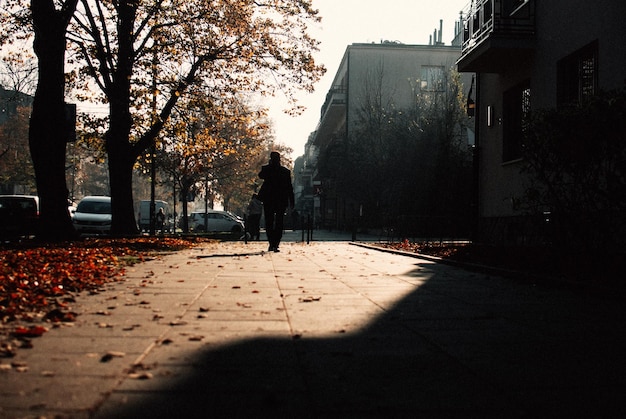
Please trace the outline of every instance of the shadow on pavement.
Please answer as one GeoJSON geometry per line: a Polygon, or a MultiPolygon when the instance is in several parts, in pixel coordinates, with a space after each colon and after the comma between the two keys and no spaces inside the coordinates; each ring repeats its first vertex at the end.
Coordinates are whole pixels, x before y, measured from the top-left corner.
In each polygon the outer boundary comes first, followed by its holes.
{"type": "Polygon", "coordinates": [[[414,277],[430,270],[430,280],[358,332],[339,330],[332,336],[316,337],[296,334],[289,339],[259,338],[212,350],[208,347],[191,355],[193,362],[178,362],[174,356],[167,363],[156,367],[154,379],[136,383],[136,389],[116,391],[113,396],[121,401],[113,411],[100,411],[97,417],[134,418],[294,417],[313,418],[353,418],[404,417],[437,418],[614,417],[625,414],[626,366],[622,359],[626,344],[624,330],[624,311],[618,303],[584,298],[571,293],[464,272],[442,265],[416,263],[415,271],[406,274],[414,277]]]}
{"type": "Polygon", "coordinates": [[[204,255],[200,255],[194,256],[198,259],[212,258],[235,257],[259,256],[263,256],[266,252],[260,251],[256,251],[258,252],[243,252],[216,254],[204,255]]]}

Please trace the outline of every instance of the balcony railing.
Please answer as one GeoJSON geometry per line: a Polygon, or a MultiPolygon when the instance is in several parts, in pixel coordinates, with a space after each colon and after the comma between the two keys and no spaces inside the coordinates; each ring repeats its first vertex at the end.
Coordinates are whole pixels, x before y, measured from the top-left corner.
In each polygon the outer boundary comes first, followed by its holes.
{"type": "Polygon", "coordinates": [[[332,86],[326,96],[325,102],[321,109],[321,115],[322,119],[331,105],[346,105],[346,95],[347,89],[341,86],[332,86]]]}
{"type": "Polygon", "coordinates": [[[334,85],[329,91],[326,96],[325,102],[321,109],[320,120],[316,129],[316,133],[314,142],[317,147],[325,148],[334,137],[334,133],[337,127],[346,116],[347,98],[347,89],[339,85],[334,85]]]}
{"type": "Polygon", "coordinates": [[[520,39],[530,38],[534,35],[535,27],[534,0],[474,0],[464,10],[462,54],[462,58],[485,40],[495,36],[503,38],[520,39]]]}

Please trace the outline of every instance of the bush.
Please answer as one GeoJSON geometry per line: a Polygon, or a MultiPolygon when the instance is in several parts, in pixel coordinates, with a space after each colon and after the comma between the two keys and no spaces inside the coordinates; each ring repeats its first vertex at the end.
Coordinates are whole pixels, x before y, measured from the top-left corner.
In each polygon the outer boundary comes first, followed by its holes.
{"type": "Polygon", "coordinates": [[[614,254],[625,244],[626,186],[626,87],[615,91],[603,92],[579,105],[535,112],[523,148],[525,166],[524,170],[530,181],[522,203],[530,213],[549,213],[550,227],[546,239],[550,243],[571,252],[577,253],[584,252],[597,255],[614,254]]]}

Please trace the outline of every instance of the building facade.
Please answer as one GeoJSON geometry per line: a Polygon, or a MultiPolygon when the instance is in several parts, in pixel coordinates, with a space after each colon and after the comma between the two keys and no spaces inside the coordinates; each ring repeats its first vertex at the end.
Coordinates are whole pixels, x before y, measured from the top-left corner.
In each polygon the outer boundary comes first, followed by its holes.
{"type": "Polygon", "coordinates": [[[525,226],[527,221],[516,204],[523,194],[527,183],[520,170],[523,166],[521,151],[524,131],[532,110],[555,108],[566,102],[578,101],[599,91],[623,87],[626,79],[626,2],[607,0],[590,1],[586,0],[475,0],[470,4],[464,14],[462,54],[458,62],[458,71],[476,73],[475,101],[476,107],[477,162],[479,231],[478,240],[495,243],[524,243],[531,234],[525,226]]]}
{"type": "Polygon", "coordinates": [[[317,227],[333,229],[349,229],[355,218],[362,215],[363,209],[358,202],[341,194],[339,183],[345,181],[322,169],[320,161],[332,159],[338,149],[355,133],[359,123],[359,113],[368,106],[368,102],[374,100],[386,107],[400,109],[410,106],[421,92],[433,92],[450,71],[456,69],[456,62],[460,55],[460,45],[447,46],[440,43],[440,39],[428,45],[407,45],[394,42],[383,42],[379,44],[352,44],[347,47],[321,110],[319,123],[308,139],[300,173],[296,173],[296,182],[302,182],[300,205],[303,213],[311,215],[317,227]]]}

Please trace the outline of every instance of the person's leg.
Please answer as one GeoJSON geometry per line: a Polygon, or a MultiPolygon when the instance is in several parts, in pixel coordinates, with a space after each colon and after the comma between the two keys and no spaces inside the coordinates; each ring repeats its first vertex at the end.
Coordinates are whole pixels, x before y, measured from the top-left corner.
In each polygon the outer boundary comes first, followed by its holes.
{"type": "Polygon", "coordinates": [[[275,218],[274,244],[275,249],[278,249],[280,242],[282,238],[284,223],[284,209],[280,209],[276,211],[275,218]]]}
{"type": "Polygon", "coordinates": [[[255,219],[255,225],[254,236],[257,241],[260,240],[260,222],[261,214],[256,214],[254,215],[255,219]]]}
{"type": "Polygon", "coordinates": [[[264,209],[266,228],[266,232],[269,244],[269,251],[274,250],[274,246],[275,218],[274,208],[268,205],[265,205],[264,209]]]}
{"type": "Polygon", "coordinates": [[[254,240],[256,235],[257,229],[257,223],[256,214],[250,214],[247,219],[249,223],[248,230],[251,239],[254,240]]]}

